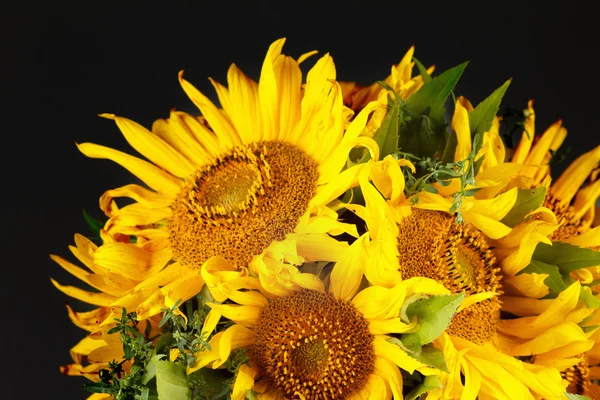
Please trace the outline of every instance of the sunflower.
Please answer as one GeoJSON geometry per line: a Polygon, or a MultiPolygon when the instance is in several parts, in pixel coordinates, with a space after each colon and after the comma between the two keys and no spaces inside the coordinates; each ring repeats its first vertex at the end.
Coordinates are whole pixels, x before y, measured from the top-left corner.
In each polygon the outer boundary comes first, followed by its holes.
{"type": "MultiPolygon", "coordinates": [[[[243,363],[237,372],[231,398],[237,400],[245,398],[250,389],[262,399],[298,398],[303,399],[321,398],[344,399],[402,399],[403,380],[400,369],[413,374],[416,370],[425,375],[437,375],[440,371],[422,363],[388,340],[392,335],[414,331],[417,322],[405,323],[400,318],[401,306],[412,296],[449,294],[448,290],[434,280],[419,278],[406,280],[391,288],[372,286],[362,289],[341,277],[330,274],[326,291],[305,289],[282,296],[267,296],[258,289],[260,284],[256,278],[230,275],[235,267],[223,265],[209,274],[214,278],[209,286],[216,302],[208,304],[212,308],[204,328],[208,332],[213,331],[221,316],[232,322],[229,327],[216,333],[209,342],[210,349],[195,354],[195,363],[187,369],[190,374],[202,368],[221,368],[235,350],[244,348],[249,359],[249,365],[243,363]]],[[[345,265],[362,263],[349,248],[341,263],[345,265]]]]}
{"type": "MultiPolygon", "coordinates": [[[[297,60],[281,54],[284,38],[273,43],[268,50],[258,84],[247,77],[234,64],[228,70],[228,88],[212,80],[222,107],[218,108],[179,74],[179,80],[184,90],[203,115],[199,118],[174,110],[168,119],[155,121],[151,131],[128,119],[107,114],[101,116],[114,120],[128,142],[150,162],[90,142],[77,145],[87,157],[112,160],[127,169],[147,185],[150,189],[133,184],[107,191],[99,202],[109,219],[105,226],[108,233],[130,235],[143,240],[165,239],[172,254],[168,270],[143,287],[145,295],[138,294],[140,287],[127,296],[136,298],[147,297],[152,292],[160,292],[138,310],[138,314],[147,316],[159,310],[166,291],[162,286],[178,282],[189,297],[200,290],[203,281],[190,279],[206,261],[220,255],[237,267],[249,266],[252,274],[258,276],[263,287],[275,296],[302,289],[322,289],[322,283],[312,275],[300,272],[297,267],[306,261],[337,261],[347,244],[331,237],[343,233],[357,236],[356,227],[338,221],[337,214],[326,206],[356,180],[352,169],[343,172],[349,151],[356,146],[367,147],[376,160],[378,149],[373,139],[360,136],[370,113],[382,106],[376,102],[368,103],[350,124],[330,54],[321,57],[309,71],[304,86],[299,64],[315,52],[307,53],[297,60]],[[134,203],[118,209],[114,198],[129,197],[134,203]],[[190,275],[180,274],[185,269],[190,275]]],[[[127,249],[117,257],[133,257],[127,249]]]]}
{"type": "MultiPolygon", "coordinates": [[[[595,204],[600,194],[600,182],[598,178],[600,155],[600,145],[575,159],[556,180],[549,185],[543,205],[556,216],[556,228],[546,233],[547,243],[551,241],[562,242],[595,250],[600,249],[600,230],[594,223],[596,208],[595,204]]],[[[512,157],[511,163],[524,166],[516,180],[517,184],[527,187],[534,185],[542,180],[551,181],[550,160],[558,153],[567,133],[561,121],[557,121],[540,136],[534,136],[535,113],[533,109],[533,101],[530,101],[526,110],[525,131],[512,157]]],[[[600,388],[592,381],[599,378],[600,351],[597,345],[600,333],[593,328],[600,320],[595,316],[588,324],[588,336],[592,344],[579,347],[576,362],[560,366],[561,374],[569,383],[567,392],[600,398],[600,388]]],[[[523,274],[511,280],[515,300],[521,304],[537,304],[546,300],[534,300],[548,294],[544,276],[536,274],[523,274]]],[[[571,276],[586,284],[591,284],[600,277],[600,270],[597,266],[572,271],[571,276]]],[[[557,363],[556,359],[564,355],[563,351],[543,358],[536,357],[534,363],[547,362],[557,363]]],[[[513,263],[505,262],[505,266],[518,270],[522,264],[515,268],[513,263]]],[[[593,291],[598,292],[597,287],[592,287],[593,291]]],[[[527,257],[523,260],[528,261],[532,257],[527,257]]]]}
{"type": "MultiPolygon", "coordinates": [[[[507,187],[512,177],[497,179],[499,169],[503,167],[502,146],[496,146],[498,119],[484,135],[484,147],[478,158],[493,153],[492,159],[475,180],[489,190],[481,196],[464,197],[461,209],[465,223],[461,225],[450,211],[453,204],[452,196],[441,191],[437,193],[418,192],[418,201],[404,196],[405,184],[402,168],[415,169],[406,159],[397,160],[390,156],[381,161],[365,165],[359,179],[366,206],[352,205],[347,206],[366,222],[367,232],[351,245],[370,262],[363,270],[346,270],[346,280],[358,283],[363,275],[373,284],[389,287],[405,279],[424,277],[438,281],[452,293],[465,293],[479,299],[460,311],[437,343],[447,357],[451,374],[441,376],[446,388],[438,392],[439,396],[455,397],[476,395],[494,398],[530,398],[537,395],[546,398],[562,398],[566,385],[555,366],[525,362],[513,356],[538,355],[543,359],[554,352],[554,363],[561,362],[568,368],[578,363],[578,353],[593,343],[579,325],[594,309],[578,308],[579,286],[550,301],[553,305],[539,315],[503,320],[500,315],[503,310],[501,298],[488,293],[502,295],[503,273],[492,246],[507,237],[529,233],[528,240],[535,244],[548,240],[540,232],[551,232],[559,226],[551,210],[543,207],[533,212],[542,216],[535,222],[525,221],[513,228],[501,222],[517,201],[517,187],[507,187]],[[499,375],[510,384],[496,384],[499,375]],[[563,336],[561,329],[573,334],[563,336]],[[561,348],[561,358],[555,354],[561,348]],[[527,332],[520,336],[514,332],[527,332]]],[[[452,127],[459,137],[455,160],[465,159],[470,150],[471,139],[467,114],[472,108],[466,99],[458,98],[452,127]]],[[[519,242],[510,251],[529,251],[530,242],[522,250],[519,242]]]]}

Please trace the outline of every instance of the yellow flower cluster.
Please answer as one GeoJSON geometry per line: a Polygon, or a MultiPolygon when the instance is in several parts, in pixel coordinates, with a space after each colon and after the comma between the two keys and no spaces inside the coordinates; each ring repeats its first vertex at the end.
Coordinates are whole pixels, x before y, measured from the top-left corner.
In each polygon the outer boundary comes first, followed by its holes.
{"type": "MultiPolygon", "coordinates": [[[[111,332],[123,309],[136,314],[138,330],[156,343],[166,333],[160,319],[167,308],[187,320],[188,316],[179,306],[204,291],[210,294],[200,336],[208,342],[185,367],[188,375],[207,370],[224,370],[235,349],[245,349],[249,361],[234,370],[228,395],[234,399],[399,399],[426,394],[427,399],[566,399],[566,392],[600,399],[595,379],[600,379],[599,293],[600,264],[579,266],[573,259],[557,260],[558,267],[538,254],[548,247],[600,251],[600,229],[595,218],[595,203],[600,194],[600,146],[577,158],[558,179],[552,176],[549,164],[567,135],[560,121],[536,136],[534,104],[530,101],[522,122],[523,134],[516,149],[506,148],[499,133],[503,117],[495,116],[483,133],[479,149],[474,144],[474,108],[465,97],[455,98],[450,133],[457,144],[446,163],[457,166],[466,161],[478,165],[471,181],[464,187],[458,175],[432,182],[426,190],[408,190],[420,167],[417,159],[383,152],[378,134],[389,123],[391,98],[404,105],[430,82],[433,67],[413,77],[414,62],[412,47],[383,83],[366,87],[337,81],[333,58],[328,54],[316,59],[304,78],[300,65],[317,52],[309,52],[295,59],[282,53],[283,38],[270,45],[257,83],[232,64],[227,75],[227,87],[211,79],[219,100],[220,108],[179,74],[180,84],[202,116],[172,110],[168,119],[158,119],[149,130],[126,118],[107,114],[141,158],[93,143],[77,145],[87,157],[114,160],[143,182],[105,191],[99,201],[106,218],[98,245],[78,233],[70,250],[84,268],[53,254],[52,260],[96,291],[53,283],[61,292],[98,308],[80,313],[68,308],[71,322],[90,333],[70,350],[74,363],[61,368],[66,375],[82,375],[96,382],[115,360],[127,375],[133,360],[124,357],[122,338],[111,332]],[[435,328],[447,314],[443,308],[419,312],[418,305],[431,299],[460,299],[441,329],[435,328]],[[459,211],[462,222],[457,220],[456,195],[464,189],[459,211]],[[443,361],[435,363],[424,353],[442,355],[443,361]],[[409,340],[417,336],[421,341],[416,350],[409,340]]],[[[176,363],[182,352],[172,347],[166,357],[176,363]]],[[[111,394],[95,393],[89,399],[113,398],[111,394]]]]}

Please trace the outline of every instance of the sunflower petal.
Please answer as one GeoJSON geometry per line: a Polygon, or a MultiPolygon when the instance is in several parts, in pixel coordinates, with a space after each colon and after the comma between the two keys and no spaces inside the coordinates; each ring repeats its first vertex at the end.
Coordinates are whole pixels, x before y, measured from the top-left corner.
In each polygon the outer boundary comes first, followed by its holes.
{"type": "Polygon", "coordinates": [[[154,134],[135,122],[128,119],[116,116],[112,114],[102,114],[99,116],[114,120],[129,144],[141,154],[152,162],[175,176],[182,178],[187,178],[195,169],[192,163],[170,145],[154,134]]]}
{"type": "Polygon", "coordinates": [[[117,163],[129,171],[157,192],[169,195],[174,196],[179,192],[181,181],[177,178],[153,165],[147,162],[119,151],[103,146],[91,143],[83,143],[77,145],[79,150],[88,157],[93,158],[108,159],[117,163]]]}

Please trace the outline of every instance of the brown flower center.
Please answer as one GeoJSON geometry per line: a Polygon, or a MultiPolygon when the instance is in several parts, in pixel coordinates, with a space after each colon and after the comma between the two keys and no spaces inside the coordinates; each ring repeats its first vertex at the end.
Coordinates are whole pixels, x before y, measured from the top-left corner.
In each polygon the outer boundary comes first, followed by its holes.
{"type": "MultiPolygon", "coordinates": [[[[398,239],[399,259],[399,268],[404,279],[421,276],[437,280],[453,293],[465,293],[469,295],[490,291],[500,293],[500,269],[495,266],[496,260],[480,232],[464,224],[455,224],[455,218],[446,213],[436,211],[413,209],[413,213],[402,222],[398,239]]],[[[500,317],[501,305],[497,296],[466,308],[455,316],[447,331],[452,334],[479,344],[491,339],[496,329],[495,326],[500,317]]]]}
{"type": "Polygon", "coordinates": [[[252,353],[271,384],[275,385],[287,398],[297,398],[301,395],[308,399],[343,399],[361,389],[365,384],[374,367],[373,336],[369,333],[367,320],[349,303],[337,300],[330,294],[325,294],[314,291],[304,291],[285,297],[281,297],[271,302],[262,312],[255,331],[255,344],[252,349],[252,353]]]}
{"type": "Polygon", "coordinates": [[[553,211],[557,218],[558,223],[562,225],[557,230],[553,232],[550,238],[554,241],[562,241],[579,235],[589,230],[590,225],[585,223],[579,218],[576,217],[576,211],[572,206],[563,204],[553,196],[551,190],[548,191],[543,205],[553,211]]]}
{"type": "Polygon", "coordinates": [[[175,259],[187,265],[200,265],[212,256],[221,255],[237,266],[246,266],[254,256],[260,254],[274,241],[284,239],[286,234],[293,232],[301,216],[306,212],[309,203],[316,191],[318,175],[316,162],[298,147],[284,142],[266,141],[235,148],[221,156],[212,163],[197,170],[183,187],[173,205],[173,214],[169,221],[170,239],[175,259]]]}
{"type": "Polygon", "coordinates": [[[565,370],[561,371],[561,376],[568,381],[569,384],[567,388],[567,392],[573,394],[577,394],[585,396],[589,394],[588,392],[588,388],[590,384],[590,373],[589,366],[587,361],[584,357],[580,363],[574,366],[570,367],[565,370]]]}

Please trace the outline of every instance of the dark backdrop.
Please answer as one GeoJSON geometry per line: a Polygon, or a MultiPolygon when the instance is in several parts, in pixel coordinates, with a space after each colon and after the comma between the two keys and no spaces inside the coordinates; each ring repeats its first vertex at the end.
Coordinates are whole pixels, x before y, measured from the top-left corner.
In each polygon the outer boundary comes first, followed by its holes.
{"type": "Polygon", "coordinates": [[[80,213],[83,208],[97,214],[97,199],[105,189],[120,186],[132,180],[126,172],[111,162],[87,159],[77,151],[74,142],[90,141],[129,150],[114,124],[95,115],[108,112],[128,117],[149,127],[154,119],[167,116],[172,107],[195,113],[177,82],[177,71],[186,68],[186,78],[214,98],[207,76],[225,82],[227,67],[232,61],[256,79],[268,45],[278,37],[288,37],[284,53],[296,56],[313,49],[332,53],[338,68],[338,79],[368,83],[384,77],[410,46],[416,44],[416,55],[425,65],[436,64],[438,72],[467,60],[472,60],[456,92],[477,103],[509,77],[514,78],[504,103],[521,109],[529,98],[535,98],[539,130],[561,117],[570,131],[565,145],[574,149],[568,159],[600,142],[597,129],[598,68],[597,22],[592,12],[567,1],[560,5],[498,1],[469,4],[457,1],[387,2],[322,2],[290,5],[225,1],[181,2],[174,4],[84,2],[80,3],[4,1],[0,7],[0,95],[2,119],[2,310],[2,388],[0,397],[26,399],[85,399],[80,389],[83,379],[63,377],[57,366],[69,362],[68,349],[85,334],[70,324],[64,305],[67,298],[50,285],[50,275],[64,283],[76,282],[48,258],[49,252],[67,256],[74,232],[88,233],[80,213]]]}

